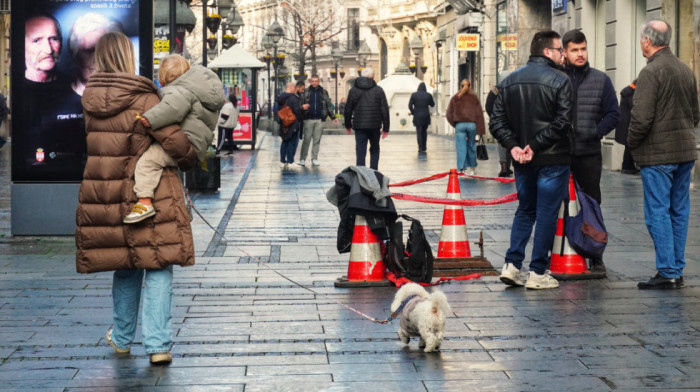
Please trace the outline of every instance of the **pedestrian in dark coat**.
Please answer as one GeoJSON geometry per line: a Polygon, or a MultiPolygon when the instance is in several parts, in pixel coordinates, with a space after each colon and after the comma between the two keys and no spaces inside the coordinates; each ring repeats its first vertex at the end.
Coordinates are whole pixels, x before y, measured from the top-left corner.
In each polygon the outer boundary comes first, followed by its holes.
{"type": "Polygon", "coordinates": [[[346,132],[351,135],[351,129],[355,131],[356,149],[356,166],[365,166],[365,160],[367,152],[367,145],[369,141],[370,161],[370,168],[378,171],[378,165],[380,153],[380,135],[382,139],[387,138],[390,126],[389,108],[384,90],[374,82],[374,71],[370,68],[362,70],[362,76],[357,78],[353,87],[349,92],[344,115],[346,132]]]}
{"type": "Polygon", "coordinates": [[[622,164],[622,174],[638,174],[640,170],[636,168],[630,149],[627,145],[628,130],[631,118],[631,113],[633,102],[634,93],[636,88],[636,78],[631,84],[623,89],[620,93],[621,97],[619,111],[620,109],[620,121],[616,129],[615,136],[615,141],[625,146],[622,164]]]}
{"type": "Polygon", "coordinates": [[[284,169],[294,162],[294,158],[299,140],[302,136],[302,130],[303,112],[300,99],[296,92],[297,88],[296,83],[292,82],[287,85],[285,91],[275,100],[281,110],[285,105],[290,107],[297,120],[285,130],[283,125],[280,125],[280,135],[283,141],[280,147],[280,154],[281,160],[280,167],[284,169]]]}
{"type": "Polygon", "coordinates": [[[427,134],[427,129],[431,122],[430,107],[434,107],[435,103],[432,95],[428,93],[425,83],[421,82],[418,87],[417,91],[411,95],[408,105],[410,111],[413,116],[413,123],[416,128],[417,141],[418,145],[418,152],[426,152],[427,134]]]}

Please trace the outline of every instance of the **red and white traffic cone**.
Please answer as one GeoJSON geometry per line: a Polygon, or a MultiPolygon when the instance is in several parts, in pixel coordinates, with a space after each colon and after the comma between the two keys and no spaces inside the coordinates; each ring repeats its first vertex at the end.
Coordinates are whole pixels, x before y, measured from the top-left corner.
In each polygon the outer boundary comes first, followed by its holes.
{"type": "MultiPolygon", "coordinates": [[[[570,245],[564,233],[564,219],[565,205],[566,201],[563,201],[559,212],[553,246],[550,267],[551,275],[560,280],[575,279],[584,279],[589,278],[590,271],[587,268],[585,258],[579,255],[570,245]]],[[[569,184],[569,200],[568,208],[570,217],[578,214],[579,209],[573,175],[570,175],[569,184]]]]}
{"type": "MultiPolygon", "coordinates": [[[[444,209],[440,240],[438,248],[437,259],[451,258],[450,259],[471,257],[471,255],[466,225],[466,221],[463,208],[460,206],[446,205],[444,209]]],[[[458,177],[456,169],[451,169],[449,173],[449,178],[446,198],[456,200],[461,200],[461,194],[458,177]]]]}
{"type": "Polygon", "coordinates": [[[347,276],[337,279],[335,283],[335,287],[372,287],[389,285],[393,285],[389,280],[385,279],[385,273],[386,267],[382,260],[381,250],[379,241],[376,235],[370,229],[364,216],[356,215],[347,276]]]}

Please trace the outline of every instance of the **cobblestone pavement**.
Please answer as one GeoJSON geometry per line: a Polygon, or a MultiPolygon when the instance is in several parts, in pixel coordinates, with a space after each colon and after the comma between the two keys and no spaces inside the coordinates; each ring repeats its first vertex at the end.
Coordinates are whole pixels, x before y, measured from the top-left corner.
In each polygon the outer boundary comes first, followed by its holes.
{"type": "MultiPolygon", "coordinates": [[[[337,173],[354,162],[354,141],[350,135],[326,135],[323,139],[319,167],[279,169],[279,139],[262,132],[256,151],[245,148],[222,160],[222,187],[218,193],[194,193],[196,208],[226,236],[223,241],[197,216],[193,222],[197,257],[197,266],[175,269],[173,364],[168,367],[150,366],[138,335],[130,357],[118,359],[103,338],[111,322],[111,273],[79,275],[75,271],[73,237],[9,237],[9,145],[0,150],[0,390],[11,391],[276,391],[517,391],[700,390],[700,292],[699,286],[700,230],[698,223],[700,192],[692,190],[691,224],[687,248],[686,289],[671,292],[639,291],[635,283],[654,274],[654,251],[643,220],[641,177],[603,172],[603,210],[611,241],[605,256],[608,280],[562,282],[559,290],[535,291],[508,289],[494,277],[441,285],[455,312],[447,319],[447,333],[440,352],[427,354],[418,349],[416,340],[405,346],[396,338],[397,325],[376,325],[332,302],[338,300],[377,318],[387,318],[394,288],[335,289],[333,281],[347,272],[348,254],[338,255],[334,245],[339,214],[324,198],[337,173]],[[257,264],[256,257],[292,279],[324,295],[314,295],[257,264]]],[[[452,139],[430,136],[427,155],[418,156],[412,134],[393,134],[382,142],[380,170],[395,182],[424,177],[454,167],[454,148],[452,139]]],[[[474,241],[483,230],[486,256],[498,270],[502,266],[515,203],[465,209],[470,238],[474,241]]],[[[437,248],[443,207],[397,200],[397,210],[422,220],[433,248],[437,248]]],[[[462,178],[460,182],[463,199],[490,199],[513,192],[514,185],[462,178]]],[[[444,197],[446,179],[403,188],[399,192],[444,197]]],[[[478,174],[494,175],[498,172],[495,145],[489,145],[491,160],[479,163],[478,174]]]]}

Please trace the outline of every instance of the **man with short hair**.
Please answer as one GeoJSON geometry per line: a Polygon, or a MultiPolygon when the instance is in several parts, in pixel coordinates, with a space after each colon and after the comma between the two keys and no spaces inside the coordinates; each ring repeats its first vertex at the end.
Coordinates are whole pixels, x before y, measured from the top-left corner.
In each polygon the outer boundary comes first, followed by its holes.
{"type": "Polygon", "coordinates": [[[490,132],[512,155],[519,204],[513,220],[510,242],[500,280],[511,286],[524,286],[529,289],[552,289],[558,287],[558,282],[547,271],[550,261],[549,253],[552,249],[559,209],[563,201],[568,195],[568,183],[574,138],[571,122],[573,99],[571,83],[567,75],[557,69],[564,54],[559,34],[553,31],[541,31],[534,35],[530,49],[531,55],[527,64],[506,77],[500,85],[490,120],[490,132]],[[526,246],[535,225],[529,276],[525,285],[520,277],[526,246]]]}
{"type": "Polygon", "coordinates": [[[665,22],[660,20],[650,20],[642,25],[640,33],[640,45],[643,56],[647,59],[647,64],[638,75],[631,113],[631,119],[628,131],[628,144],[635,162],[640,166],[643,185],[645,221],[655,247],[657,275],[637,285],[639,289],[680,289],[683,285],[683,270],[685,266],[685,253],[690,207],[689,189],[692,169],[697,158],[695,128],[700,121],[696,78],[690,68],[671,52],[669,46],[672,35],[671,27],[665,22]]]}
{"type": "Polygon", "coordinates": [[[331,118],[336,125],[338,122],[331,110],[331,101],[328,93],[320,84],[320,78],[316,75],[312,75],[308,89],[301,95],[302,108],[304,109],[304,137],[299,159],[296,163],[301,166],[305,166],[309,146],[313,140],[311,155],[312,161],[312,165],[316,166],[320,165],[318,158],[320,147],[321,138],[323,133],[323,128],[326,118],[331,118]]]}
{"type": "Polygon", "coordinates": [[[387,138],[390,127],[389,109],[385,93],[382,88],[378,86],[374,80],[374,70],[366,67],[362,72],[362,76],[357,78],[348,95],[344,115],[347,134],[351,134],[351,129],[355,129],[356,151],[356,166],[365,166],[368,140],[370,145],[370,168],[378,171],[378,166],[380,151],[380,134],[382,139],[387,138]]]}
{"type": "MultiPolygon", "coordinates": [[[[573,122],[575,133],[574,157],[571,164],[571,170],[582,191],[601,204],[600,182],[602,169],[601,139],[615,128],[619,121],[619,110],[617,96],[613,85],[609,77],[604,73],[590,66],[588,61],[587,42],[586,37],[580,30],[571,30],[563,35],[562,41],[565,52],[565,62],[564,71],[571,79],[574,99],[573,122]]],[[[604,274],[606,270],[602,258],[590,258],[590,270],[604,274]]]]}

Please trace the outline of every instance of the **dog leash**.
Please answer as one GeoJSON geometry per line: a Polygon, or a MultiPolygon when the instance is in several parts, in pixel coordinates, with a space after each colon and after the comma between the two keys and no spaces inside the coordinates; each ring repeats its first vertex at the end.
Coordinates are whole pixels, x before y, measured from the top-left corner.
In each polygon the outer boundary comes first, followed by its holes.
{"type": "MultiPolygon", "coordinates": [[[[274,269],[264,262],[233,243],[229,240],[211,224],[207,220],[198,210],[194,205],[190,197],[187,189],[185,188],[184,193],[187,204],[205,223],[208,226],[226,242],[226,243],[240,251],[253,260],[264,267],[278,275],[284,279],[320,297],[324,298],[341,306],[375,323],[382,324],[391,324],[391,320],[397,317],[394,314],[385,320],[380,320],[364,313],[324,294],[315,291],[297,282],[274,269]]],[[[405,305],[403,302],[399,309],[394,313],[398,314],[405,305]]]]}

